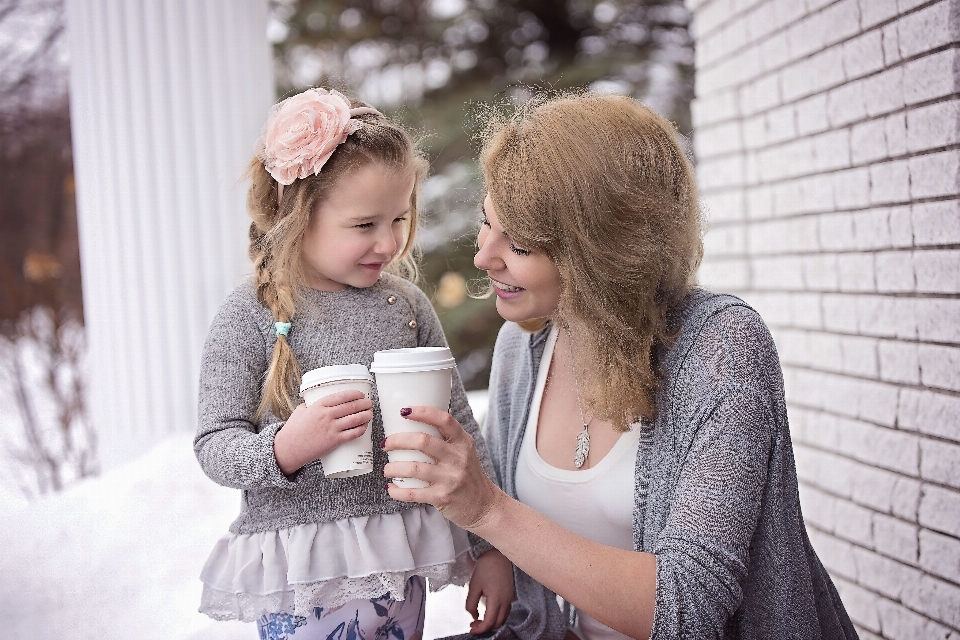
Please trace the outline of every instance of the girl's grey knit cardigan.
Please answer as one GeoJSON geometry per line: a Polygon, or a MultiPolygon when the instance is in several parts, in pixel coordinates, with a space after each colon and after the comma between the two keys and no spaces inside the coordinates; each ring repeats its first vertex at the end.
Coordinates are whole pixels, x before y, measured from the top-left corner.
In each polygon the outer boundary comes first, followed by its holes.
{"type": "MultiPolygon", "coordinates": [[[[658,416],[644,428],[637,458],[633,533],[635,549],[657,555],[654,639],[811,639],[857,638],[835,588],[808,541],[800,509],[798,487],[783,392],[782,373],[772,338],[758,315],[741,300],[694,289],[672,319],[683,326],[673,346],[658,355],[665,377],[657,398],[658,416]]],[[[515,472],[547,330],[531,335],[508,322],[497,340],[490,384],[490,409],[484,431],[502,488],[516,498],[515,472]]],[[[507,623],[494,637],[548,640],[562,638],[567,623],[554,595],[520,570],[515,570],[517,597],[507,623]]]]}
{"type": "MultiPolygon", "coordinates": [[[[261,387],[276,339],[274,317],[257,299],[251,283],[238,287],[224,302],[214,320],[204,348],[201,364],[198,429],[194,442],[195,453],[205,473],[217,483],[242,490],[241,512],[230,528],[231,533],[244,534],[359,516],[397,512],[421,505],[393,501],[386,492],[383,469],[388,457],[377,445],[385,437],[375,387],[373,430],[374,471],[366,475],[340,479],[326,479],[319,461],[307,465],[288,477],[280,471],[273,453],[273,440],[284,422],[269,413],[257,421],[254,417],[261,398],[261,387]]],[[[370,288],[325,292],[303,289],[304,299],[298,306],[287,338],[302,372],[326,365],[362,364],[369,367],[377,350],[447,344],[435,311],[426,296],[411,282],[386,274],[370,288]]],[[[485,470],[493,477],[489,454],[469,406],[459,375],[454,371],[450,411],[473,437],[485,470]]],[[[492,547],[471,533],[472,554],[475,558],[492,547]]]]}

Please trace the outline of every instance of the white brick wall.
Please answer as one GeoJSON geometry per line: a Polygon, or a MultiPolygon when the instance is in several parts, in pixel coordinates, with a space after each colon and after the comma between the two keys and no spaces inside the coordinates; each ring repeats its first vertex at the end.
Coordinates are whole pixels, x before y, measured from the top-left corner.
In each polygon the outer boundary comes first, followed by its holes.
{"type": "Polygon", "coordinates": [[[783,367],[804,512],[812,542],[832,576],[863,639],[960,638],[960,0],[689,0],[697,42],[693,140],[702,192],[710,223],[700,281],[708,287],[741,295],[761,313],[775,336],[783,367]]]}

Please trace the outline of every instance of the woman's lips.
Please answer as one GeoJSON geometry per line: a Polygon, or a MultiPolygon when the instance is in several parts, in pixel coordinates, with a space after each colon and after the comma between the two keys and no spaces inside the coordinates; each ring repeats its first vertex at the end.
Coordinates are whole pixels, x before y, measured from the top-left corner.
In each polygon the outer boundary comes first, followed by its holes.
{"type": "Polygon", "coordinates": [[[510,299],[515,298],[521,294],[524,290],[523,288],[503,283],[491,278],[490,278],[497,296],[502,299],[510,299]]]}

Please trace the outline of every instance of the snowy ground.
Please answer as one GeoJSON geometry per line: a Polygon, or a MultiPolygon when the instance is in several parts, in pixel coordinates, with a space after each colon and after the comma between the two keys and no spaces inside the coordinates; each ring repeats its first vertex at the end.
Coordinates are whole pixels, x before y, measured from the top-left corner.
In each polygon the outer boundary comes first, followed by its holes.
{"type": "MultiPolygon", "coordinates": [[[[58,494],[27,504],[10,502],[0,505],[0,634],[4,640],[33,639],[116,640],[256,640],[257,634],[253,624],[215,622],[197,612],[201,587],[198,575],[212,545],[238,513],[239,492],[216,485],[203,475],[192,453],[191,434],[171,436],[144,457],[58,494]]],[[[471,618],[463,609],[466,590],[450,587],[428,596],[425,640],[466,631],[471,618]]]]}

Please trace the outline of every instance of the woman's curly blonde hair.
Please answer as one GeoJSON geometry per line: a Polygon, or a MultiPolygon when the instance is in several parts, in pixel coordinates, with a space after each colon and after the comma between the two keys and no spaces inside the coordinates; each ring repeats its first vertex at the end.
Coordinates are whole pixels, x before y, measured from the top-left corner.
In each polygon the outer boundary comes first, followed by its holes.
{"type": "MultiPolygon", "coordinates": [[[[675,127],[655,112],[630,97],[569,93],[538,96],[509,112],[491,106],[483,114],[481,161],[487,189],[503,229],[518,246],[546,254],[558,266],[562,290],[554,319],[561,328],[570,331],[577,370],[591,373],[588,379],[580,379],[582,399],[593,415],[610,421],[620,431],[641,417],[656,417],[655,394],[662,380],[656,364],[656,347],[673,340],[667,314],[691,291],[702,255],[701,212],[693,168],[679,143],[675,127]]],[[[542,328],[544,320],[521,323],[527,331],[542,328]]]]}
{"type": "MultiPolygon", "coordinates": [[[[258,300],[272,312],[276,322],[291,322],[300,298],[302,237],[317,206],[341,177],[347,173],[376,162],[401,172],[413,171],[415,178],[403,247],[387,270],[414,279],[417,274],[413,253],[418,217],[417,203],[421,184],[427,173],[428,163],[405,130],[379,113],[356,116],[364,125],[340,144],[318,174],[298,179],[282,189],[282,198],[278,201],[278,184],[257,157],[252,160],[248,170],[251,182],[247,197],[247,208],[252,221],[249,228],[249,254],[254,266],[254,282],[258,300]]],[[[264,380],[261,403],[257,413],[258,418],[270,411],[280,419],[287,419],[296,406],[301,374],[298,364],[284,335],[278,335],[264,380]]],[[[363,102],[352,101],[351,108],[370,106],[363,102]]]]}

